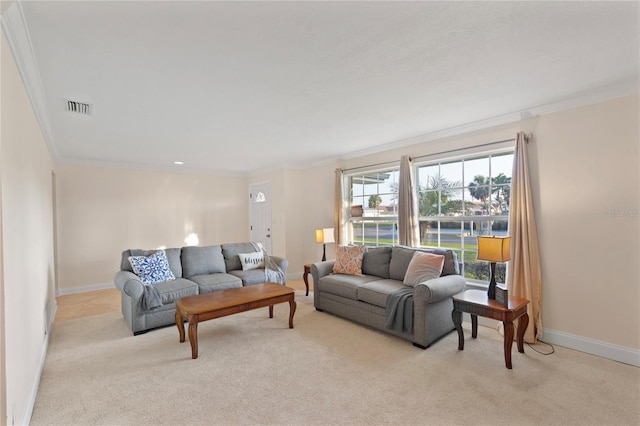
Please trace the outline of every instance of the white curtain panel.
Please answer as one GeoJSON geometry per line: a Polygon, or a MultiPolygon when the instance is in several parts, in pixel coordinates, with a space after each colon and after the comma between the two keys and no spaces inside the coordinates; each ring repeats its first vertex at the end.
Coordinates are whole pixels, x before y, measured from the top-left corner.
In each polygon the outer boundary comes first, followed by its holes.
{"type": "Polygon", "coordinates": [[[415,185],[415,175],[412,161],[408,155],[403,155],[401,159],[399,179],[398,210],[398,228],[399,244],[409,246],[416,247],[420,245],[419,226],[417,204],[416,191],[414,191],[415,185]]]}
{"type": "Polygon", "coordinates": [[[529,343],[535,343],[542,330],[541,315],[541,272],[539,250],[532,194],[530,188],[527,151],[527,137],[523,132],[519,132],[516,141],[512,178],[509,220],[509,234],[511,238],[511,259],[507,276],[507,284],[510,294],[528,299],[530,302],[528,306],[528,313],[530,321],[524,337],[525,341],[529,343]]]}

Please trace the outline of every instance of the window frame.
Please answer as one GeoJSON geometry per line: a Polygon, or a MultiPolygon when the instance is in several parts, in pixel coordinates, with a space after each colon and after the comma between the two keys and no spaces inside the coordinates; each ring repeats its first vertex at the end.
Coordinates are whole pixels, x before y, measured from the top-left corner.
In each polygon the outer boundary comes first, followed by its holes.
{"type": "MultiPolygon", "coordinates": [[[[461,214],[452,215],[442,214],[442,196],[436,196],[438,203],[438,214],[424,215],[419,210],[418,219],[421,228],[420,239],[420,248],[441,248],[452,249],[457,253],[461,267],[461,274],[470,285],[486,288],[488,278],[475,278],[466,274],[467,265],[481,265],[481,263],[470,261],[477,256],[477,235],[508,235],[509,223],[509,210],[504,211],[504,205],[509,206],[510,200],[506,201],[505,191],[502,192],[502,201],[498,198],[498,207],[494,207],[494,195],[496,187],[508,188],[509,196],[511,189],[511,171],[507,177],[509,181],[496,184],[494,179],[500,174],[492,169],[493,158],[515,154],[515,146],[511,143],[492,149],[479,150],[472,147],[457,155],[437,155],[425,157],[424,161],[414,161],[414,171],[416,178],[416,198],[421,201],[421,193],[424,193],[419,179],[421,168],[437,166],[459,164],[462,171],[461,180],[456,189],[462,191],[460,198],[461,204],[461,214]],[[490,198],[484,202],[488,214],[468,214],[467,203],[471,204],[469,185],[475,176],[465,176],[465,162],[487,160],[488,169],[486,190],[490,198]],[[455,230],[459,229],[460,245],[452,247],[448,244],[443,245],[443,223],[456,223],[460,223],[460,228],[449,228],[455,230]],[[422,223],[433,222],[437,223],[436,240],[434,244],[425,243],[422,231],[422,223]],[[485,233],[474,233],[473,222],[479,222],[478,218],[486,218],[480,222],[492,222],[485,233]],[[495,231],[496,222],[504,222],[502,231],[495,231]]],[[[396,183],[398,180],[400,167],[398,163],[388,163],[386,168],[361,168],[344,174],[344,190],[343,199],[345,207],[345,219],[343,223],[347,244],[363,244],[369,246],[389,246],[398,245],[397,225],[398,221],[397,203],[393,214],[389,215],[352,217],[350,213],[354,198],[353,194],[352,177],[397,172],[396,183]],[[380,224],[390,222],[393,228],[391,243],[388,238],[380,238],[380,224]],[[371,223],[376,229],[372,237],[365,238],[364,226],[371,223]],[[360,236],[356,239],[355,226],[363,226],[360,236]]],[[[506,264],[497,264],[497,270],[503,278],[497,281],[506,282],[506,264]]],[[[479,267],[484,275],[484,266],[475,266],[476,272],[479,267]]],[[[489,268],[487,264],[486,269],[487,277],[489,268]]],[[[360,195],[364,198],[369,193],[360,195]]],[[[398,189],[396,185],[396,201],[398,189]]],[[[389,232],[386,227],[384,232],[389,232]]]]}

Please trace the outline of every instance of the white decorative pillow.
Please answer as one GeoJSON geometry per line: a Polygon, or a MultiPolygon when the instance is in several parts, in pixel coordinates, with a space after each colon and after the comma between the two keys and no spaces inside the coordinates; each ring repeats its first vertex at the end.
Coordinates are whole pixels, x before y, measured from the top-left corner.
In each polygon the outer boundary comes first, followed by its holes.
{"type": "Polygon", "coordinates": [[[242,267],[243,271],[260,268],[264,268],[264,251],[259,251],[261,252],[257,252],[242,254],[238,254],[242,267]]]}
{"type": "Polygon", "coordinates": [[[175,280],[175,277],[169,266],[168,260],[164,250],[160,250],[148,256],[129,256],[128,259],[134,272],[140,279],[143,284],[154,284],[165,281],[175,280]]]}
{"type": "Polygon", "coordinates": [[[408,266],[403,282],[405,284],[413,287],[422,282],[440,277],[443,268],[445,256],[416,251],[413,256],[408,266]]]}
{"type": "Polygon", "coordinates": [[[336,258],[333,269],[333,273],[338,273],[352,275],[362,275],[362,267],[363,255],[366,249],[366,246],[348,246],[338,245],[336,251],[336,258]]]}

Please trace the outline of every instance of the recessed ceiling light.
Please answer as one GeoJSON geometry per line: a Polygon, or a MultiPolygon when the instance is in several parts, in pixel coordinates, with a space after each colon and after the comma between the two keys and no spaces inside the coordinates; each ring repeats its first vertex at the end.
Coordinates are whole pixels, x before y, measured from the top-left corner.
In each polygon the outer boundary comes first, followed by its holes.
{"type": "Polygon", "coordinates": [[[173,164],[178,165],[182,165],[185,163],[182,161],[174,161],[173,164]]]}

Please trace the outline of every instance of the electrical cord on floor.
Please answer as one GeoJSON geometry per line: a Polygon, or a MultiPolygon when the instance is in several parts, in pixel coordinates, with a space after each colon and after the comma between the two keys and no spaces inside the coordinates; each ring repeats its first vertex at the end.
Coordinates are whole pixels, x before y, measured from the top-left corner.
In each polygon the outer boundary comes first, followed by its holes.
{"type": "MultiPolygon", "coordinates": [[[[548,352],[543,352],[537,349],[531,344],[527,342],[523,342],[525,343],[533,350],[538,353],[544,355],[550,355],[554,353],[555,349],[553,345],[547,342],[545,342],[539,339],[536,339],[538,343],[541,343],[548,346],[551,350],[548,352]]],[[[502,336],[504,336],[503,326],[500,322],[496,328],[496,331],[502,336]]],[[[514,324],[514,334],[517,335],[517,332],[518,328],[516,324],[514,324]]]]}
{"type": "Polygon", "coordinates": [[[542,352],[538,350],[531,344],[527,342],[526,342],[529,347],[536,352],[543,355],[550,355],[554,353],[555,351],[555,349],[553,345],[549,343],[543,341],[539,339],[537,339],[537,342],[541,343],[550,347],[550,352],[542,352]]]}

